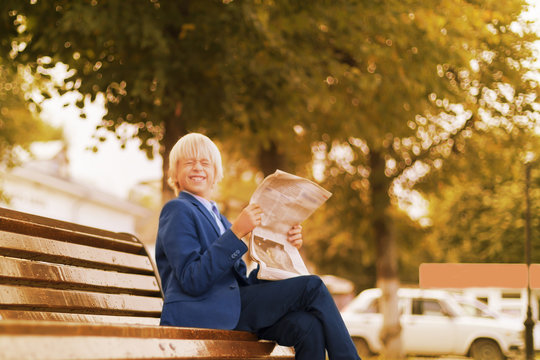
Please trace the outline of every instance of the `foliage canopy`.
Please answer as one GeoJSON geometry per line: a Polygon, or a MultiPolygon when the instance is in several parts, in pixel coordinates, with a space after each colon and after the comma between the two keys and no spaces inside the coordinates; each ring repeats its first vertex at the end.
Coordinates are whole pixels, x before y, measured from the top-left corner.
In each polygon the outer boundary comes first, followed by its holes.
{"type": "MultiPolygon", "coordinates": [[[[141,0],[128,3],[120,0],[98,1],[3,1],[0,8],[0,56],[32,68],[35,73],[60,61],[76,71],[63,87],[64,92],[75,89],[92,98],[103,92],[108,112],[102,126],[115,132],[120,139],[137,136],[150,157],[159,149],[167,165],[167,153],[179,136],[188,131],[202,131],[222,141],[229,149],[244,149],[243,154],[267,174],[277,167],[292,168],[305,176],[313,167],[305,165],[312,153],[326,187],[333,192],[325,219],[315,219],[320,222],[310,255],[328,271],[354,278],[359,285],[370,286],[374,278],[362,274],[368,269],[376,269],[377,285],[389,288],[398,281],[398,262],[410,268],[415,256],[399,256],[405,244],[414,244],[414,236],[425,231],[407,220],[398,209],[399,195],[411,191],[426,173],[438,169],[451,157],[488,144],[468,140],[499,127],[513,138],[538,126],[534,108],[539,86],[528,73],[534,60],[532,45],[538,38],[519,16],[526,6],[526,1],[427,0],[422,2],[408,0],[311,2],[275,1],[177,1],[141,0]],[[125,131],[126,123],[135,126],[136,131],[125,131]],[[402,248],[397,247],[397,239],[402,239],[402,248]]],[[[398,331],[397,307],[386,308],[395,315],[383,341],[388,344],[398,331]]],[[[432,189],[436,192],[461,196],[472,196],[473,186],[462,191],[432,189]]],[[[448,219],[433,224],[449,225],[456,213],[453,207],[448,219]]],[[[447,238],[447,246],[461,239],[447,238]]],[[[482,176],[473,182],[486,185],[482,176]]],[[[430,255],[418,249],[416,255],[430,255]]]]}

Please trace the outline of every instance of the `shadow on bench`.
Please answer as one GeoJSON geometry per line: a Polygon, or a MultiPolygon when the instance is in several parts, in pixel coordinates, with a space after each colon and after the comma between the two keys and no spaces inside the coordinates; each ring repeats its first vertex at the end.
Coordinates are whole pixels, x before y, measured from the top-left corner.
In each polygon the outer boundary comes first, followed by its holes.
{"type": "Polygon", "coordinates": [[[279,346],[272,342],[258,340],[253,334],[237,331],[168,327],[158,326],[163,301],[156,270],[144,246],[132,234],[116,233],[0,208],[0,346],[3,359],[131,359],[146,358],[173,359],[294,359],[294,350],[279,346]]]}

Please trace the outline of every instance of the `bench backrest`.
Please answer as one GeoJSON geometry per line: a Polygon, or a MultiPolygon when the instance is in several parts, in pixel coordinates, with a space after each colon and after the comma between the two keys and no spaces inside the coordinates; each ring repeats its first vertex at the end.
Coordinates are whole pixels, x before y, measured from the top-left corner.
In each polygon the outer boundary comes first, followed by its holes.
{"type": "Polygon", "coordinates": [[[158,277],[153,263],[142,243],[130,234],[112,232],[0,208],[0,319],[71,321],[89,323],[124,323],[158,325],[162,304],[162,297],[158,277]]]}

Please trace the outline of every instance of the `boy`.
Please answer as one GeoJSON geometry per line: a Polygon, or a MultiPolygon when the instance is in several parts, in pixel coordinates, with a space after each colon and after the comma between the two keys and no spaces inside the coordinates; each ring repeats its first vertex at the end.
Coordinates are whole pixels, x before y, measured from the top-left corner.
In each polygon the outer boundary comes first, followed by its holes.
{"type": "MultiPolygon", "coordinates": [[[[344,359],[360,359],[329,291],[317,276],[303,276],[277,281],[261,281],[256,278],[257,269],[247,276],[245,263],[241,258],[249,249],[240,239],[252,231],[261,221],[262,211],[258,205],[251,204],[244,208],[232,224],[219,212],[211,197],[214,187],[223,177],[220,152],[215,144],[206,136],[195,132],[182,137],[171,150],[168,181],[178,197],[166,203],[161,211],[156,246],[156,260],[161,279],[165,298],[161,319],[161,325],[243,330],[253,332],[263,339],[273,340],[284,346],[294,346],[296,359],[311,360],[325,359],[326,349],[331,360],[344,359]]],[[[291,227],[287,239],[299,249],[302,243],[301,225],[291,227]]]]}

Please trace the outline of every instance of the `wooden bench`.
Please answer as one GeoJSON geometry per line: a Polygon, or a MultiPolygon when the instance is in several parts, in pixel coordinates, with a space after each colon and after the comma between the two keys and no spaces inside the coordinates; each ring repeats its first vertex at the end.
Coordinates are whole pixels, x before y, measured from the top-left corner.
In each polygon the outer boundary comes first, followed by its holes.
{"type": "Polygon", "coordinates": [[[107,231],[0,208],[0,359],[200,359],[294,359],[294,352],[291,348],[279,346],[272,342],[259,340],[251,333],[236,331],[172,327],[159,326],[159,318],[163,302],[159,279],[154,264],[142,243],[133,235],[107,231]]]}

